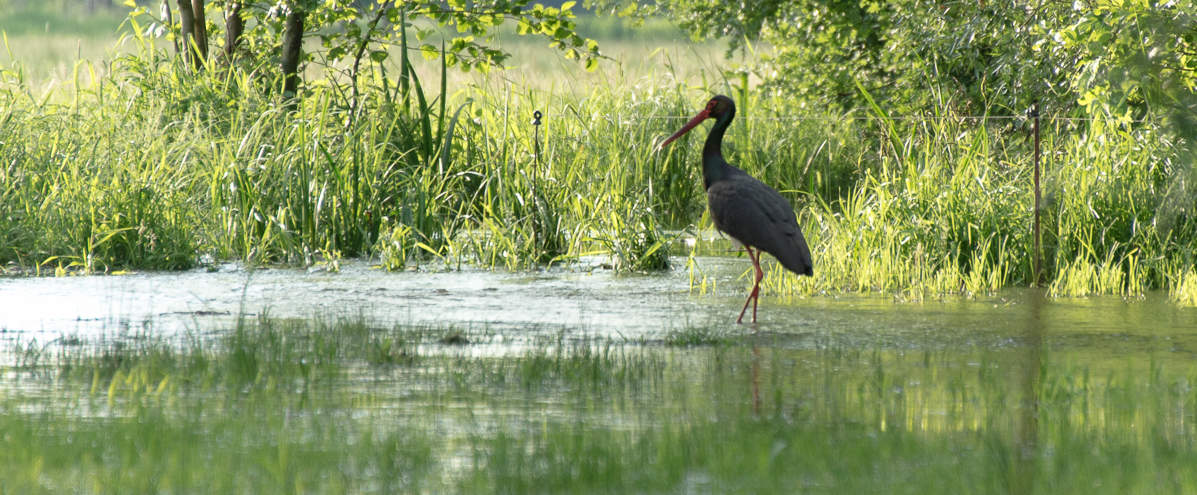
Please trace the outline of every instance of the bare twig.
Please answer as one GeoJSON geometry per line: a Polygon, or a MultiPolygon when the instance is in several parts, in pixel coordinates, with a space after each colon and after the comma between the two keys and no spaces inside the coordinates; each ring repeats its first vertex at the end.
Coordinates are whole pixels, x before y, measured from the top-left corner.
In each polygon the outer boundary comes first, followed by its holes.
{"type": "Polygon", "coordinates": [[[352,97],[349,121],[346,125],[351,125],[356,116],[359,105],[359,99],[360,95],[358,85],[358,79],[360,63],[366,51],[367,47],[376,28],[390,6],[392,2],[388,1],[387,3],[380,6],[359,43],[354,59],[352,70],[349,76],[351,81],[352,89],[352,97]]]}

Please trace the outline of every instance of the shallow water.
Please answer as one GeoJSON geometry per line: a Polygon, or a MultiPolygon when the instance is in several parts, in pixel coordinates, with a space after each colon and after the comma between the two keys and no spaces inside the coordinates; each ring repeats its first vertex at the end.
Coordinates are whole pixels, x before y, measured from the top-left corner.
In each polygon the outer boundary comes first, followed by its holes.
{"type": "Polygon", "coordinates": [[[1147,493],[1197,490],[1197,379],[1197,310],[1177,307],[1158,294],[1130,302],[1118,298],[1046,299],[1042,291],[1022,289],[976,299],[951,298],[913,303],[875,295],[762,298],[758,325],[734,324],[747,290],[747,260],[704,256],[696,261],[718,289],[712,293],[691,292],[686,268],[650,275],[618,275],[594,263],[534,272],[447,271],[387,273],[358,262],[344,263],[338,273],[284,269],[247,271],[231,264],[218,270],[91,277],[1,279],[0,288],[0,492],[10,480],[14,491],[360,492],[920,493],[1147,493]],[[156,348],[153,339],[198,333],[207,336],[201,347],[156,348]],[[22,343],[36,340],[51,358],[12,366],[22,343]],[[669,341],[686,332],[716,338],[696,347],[669,341]],[[460,328],[467,343],[448,343],[442,335],[460,328]],[[411,357],[377,350],[410,344],[411,357]],[[237,314],[255,315],[238,338],[237,314]]]}
{"type": "Polygon", "coordinates": [[[916,349],[971,347],[999,348],[1017,343],[1032,328],[1058,348],[1098,355],[1150,353],[1189,359],[1197,352],[1197,309],[1177,307],[1156,293],[1135,302],[1116,297],[1044,300],[1038,290],[1014,290],[975,299],[951,298],[914,303],[895,303],[891,297],[875,295],[822,296],[794,298],[761,297],[757,326],[733,324],[748,289],[746,258],[703,257],[696,261],[718,290],[705,294],[691,288],[684,259],[674,258],[674,270],[660,274],[617,274],[596,263],[538,271],[514,273],[482,270],[385,272],[363,262],[343,262],[338,272],[285,269],[246,270],[232,264],[216,270],[81,277],[0,279],[0,330],[7,339],[44,340],[64,336],[89,337],[142,331],[161,336],[229,323],[239,314],[292,318],[362,317],[378,323],[450,325],[488,329],[515,340],[569,326],[600,337],[657,338],[669,331],[693,327],[710,327],[771,337],[775,345],[806,347],[829,343],[871,348],[916,349]]]}

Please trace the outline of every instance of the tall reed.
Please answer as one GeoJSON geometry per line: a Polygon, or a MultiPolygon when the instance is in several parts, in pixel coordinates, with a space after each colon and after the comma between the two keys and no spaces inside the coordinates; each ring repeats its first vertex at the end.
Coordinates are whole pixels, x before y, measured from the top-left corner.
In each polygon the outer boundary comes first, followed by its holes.
{"type": "MultiPolygon", "coordinates": [[[[914,299],[950,294],[977,294],[1032,282],[1030,152],[1027,121],[968,119],[954,113],[950,101],[926,115],[891,117],[881,108],[840,115],[824,114],[788,99],[755,93],[745,81],[710,80],[700,89],[667,75],[654,79],[612,74],[600,84],[577,84],[567,75],[529,90],[505,77],[452,88],[443,61],[428,72],[401,58],[397,77],[381,69],[363,77],[352,103],[333,79],[311,81],[297,107],[286,104],[252,71],[216,69],[192,73],[144,40],[139,50],[96,72],[96,83],[38,96],[11,70],[0,85],[8,103],[0,111],[4,143],[0,151],[0,265],[61,270],[178,269],[210,258],[305,264],[340,255],[374,257],[391,270],[431,261],[516,269],[564,262],[585,254],[608,253],[619,270],[653,270],[668,266],[676,239],[707,230],[696,133],[662,153],[653,148],[716,91],[738,98],[738,117],[725,139],[728,160],[781,191],[796,207],[814,253],[816,277],[801,280],[770,266],[764,290],[776,294],[879,290],[914,299]]],[[[1166,287],[1183,302],[1197,238],[1194,198],[1183,195],[1186,170],[1166,129],[1148,123],[1132,127],[1097,121],[1081,126],[1046,119],[1043,237],[1046,283],[1054,295],[1135,294],[1166,287]]]]}

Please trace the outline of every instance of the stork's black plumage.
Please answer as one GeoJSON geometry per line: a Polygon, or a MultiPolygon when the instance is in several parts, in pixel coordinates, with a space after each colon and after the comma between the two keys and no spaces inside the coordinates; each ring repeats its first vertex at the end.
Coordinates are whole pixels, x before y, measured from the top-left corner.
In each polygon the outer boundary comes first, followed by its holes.
{"type": "Polygon", "coordinates": [[[722,139],[735,114],[735,103],[727,96],[717,95],[708,102],[706,108],[658,147],[662,148],[708,118],[717,119],[705,142],[702,156],[704,185],[707,193],[709,209],[716,227],[744,246],[754,265],[755,273],[754,286],[737,321],[741,321],[749,303],[753,303],[753,321],[756,322],[756,310],[759,299],[759,284],[763,276],[759,261],[759,251],[770,253],[787,269],[799,275],[813,275],[811,256],[791,205],[777,191],[726,162],[721,153],[722,139]]]}

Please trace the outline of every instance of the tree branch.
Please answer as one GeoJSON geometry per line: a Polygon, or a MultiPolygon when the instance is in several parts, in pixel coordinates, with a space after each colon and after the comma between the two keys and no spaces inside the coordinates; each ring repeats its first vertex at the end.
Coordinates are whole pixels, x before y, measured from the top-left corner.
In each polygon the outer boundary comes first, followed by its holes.
{"type": "Polygon", "coordinates": [[[352,88],[352,99],[350,113],[350,123],[354,120],[359,104],[359,98],[358,77],[361,60],[366,50],[371,37],[377,26],[386,13],[392,2],[389,1],[379,8],[360,41],[355,56],[350,77],[352,88]]]}

